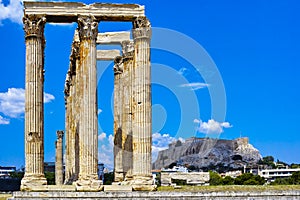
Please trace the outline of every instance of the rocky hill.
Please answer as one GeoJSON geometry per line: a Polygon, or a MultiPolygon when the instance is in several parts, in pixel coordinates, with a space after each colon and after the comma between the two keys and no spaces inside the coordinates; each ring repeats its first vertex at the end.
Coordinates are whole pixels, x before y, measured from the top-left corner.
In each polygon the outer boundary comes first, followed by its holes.
{"type": "Polygon", "coordinates": [[[220,165],[228,167],[235,169],[244,167],[244,165],[252,165],[257,163],[261,158],[260,152],[251,145],[248,138],[239,138],[232,140],[219,139],[203,138],[196,138],[195,137],[187,139],[184,143],[179,140],[169,144],[169,148],[165,150],[159,151],[157,159],[153,164],[153,169],[160,169],[168,166],[173,163],[177,163],[179,162],[184,165],[194,166],[198,168],[204,168],[209,166],[213,166],[220,165]]]}

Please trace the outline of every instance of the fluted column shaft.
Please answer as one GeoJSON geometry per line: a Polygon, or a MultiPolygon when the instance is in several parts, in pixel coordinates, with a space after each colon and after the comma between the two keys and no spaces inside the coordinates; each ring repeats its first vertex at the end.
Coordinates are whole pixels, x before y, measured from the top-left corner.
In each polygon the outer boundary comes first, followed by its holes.
{"type": "Polygon", "coordinates": [[[116,57],[114,61],[115,62],[114,69],[114,180],[115,182],[119,182],[123,181],[124,177],[123,163],[123,155],[122,142],[123,137],[122,116],[122,111],[123,103],[122,99],[123,91],[123,83],[122,76],[123,68],[122,57],[116,57]]]}
{"type": "MultiPolygon", "coordinates": [[[[151,161],[152,130],[152,122],[151,99],[151,76],[150,51],[150,47],[151,29],[149,21],[145,17],[141,17],[136,19],[133,23],[134,26],[132,31],[133,33],[134,45],[135,49],[134,54],[135,61],[134,66],[133,95],[133,142],[133,177],[136,185],[142,184],[145,185],[152,184],[151,161]]],[[[139,190],[139,188],[135,188],[133,189],[139,190]]]]}
{"type": "Polygon", "coordinates": [[[80,43],[80,59],[81,87],[80,87],[82,94],[81,108],[80,112],[81,114],[79,122],[80,125],[79,130],[79,178],[77,182],[78,189],[87,190],[97,190],[100,188],[91,188],[95,186],[94,181],[98,179],[98,142],[98,137],[97,96],[97,82],[96,59],[96,41],[98,30],[98,23],[93,16],[79,16],[78,20],[80,43]]]}
{"type": "Polygon", "coordinates": [[[123,61],[123,71],[122,78],[123,82],[122,97],[123,104],[122,109],[122,130],[123,134],[122,141],[122,146],[123,154],[122,158],[124,177],[125,175],[125,181],[132,181],[132,166],[133,162],[132,157],[132,106],[131,101],[132,95],[133,63],[134,46],[132,41],[122,41],[123,61]]]}
{"type": "Polygon", "coordinates": [[[64,132],[62,131],[57,131],[57,139],[55,143],[56,150],[56,154],[55,171],[55,181],[56,185],[62,185],[64,180],[63,177],[63,140],[64,132]]]}
{"type": "Polygon", "coordinates": [[[79,41],[74,41],[72,45],[72,49],[70,59],[70,69],[68,72],[67,76],[65,93],[66,103],[66,145],[65,178],[65,184],[71,184],[78,179],[79,168],[78,163],[79,156],[78,137],[78,119],[80,116],[80,112],[77,110],[80,106],[80,98],[77,91],[79,85],[78,80],[80,76],[79,70],[77,71],[79,59],[79,41]]]}
{"type": "Polygon", "coordinates": [[[43,96],[44,72],[44,49],[45,45],[44,34],[44,26],[47,18],[36,16],[25,16],[23,20],[24,24],[26,47],[26,72],[25,95],[25,159],[26,165],[24,178],[22,179],[21,188],[23,190],[29,189],[36,185],[46,185],[46,180],[44,176],[44,104],[43,96]]]}

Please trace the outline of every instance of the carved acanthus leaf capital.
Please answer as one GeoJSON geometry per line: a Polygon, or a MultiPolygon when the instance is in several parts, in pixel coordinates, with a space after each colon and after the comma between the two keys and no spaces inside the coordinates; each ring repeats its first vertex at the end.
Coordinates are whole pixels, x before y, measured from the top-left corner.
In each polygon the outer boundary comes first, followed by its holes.
{"type": "Polygon", "coordinates": [[[40,37],[43,38],[44,36],[44,27],[46,22],[46,18],[44,16],[32,15],[26,15],[23,17],[23,21],[24,25],[23,28],[25,32],[25,38],[29,37],[30,36],[40,37]]]}
{"type": "Polygon", "coordinates": [[[80,40],[82,40],[87,39],[96,41],[98,33],[98,22],[94,16],[90,15],[91,16],[79,16],[78,19],[78,31],[80,40]]]}
{"type": "Polygon", "coordinates": [[[133,22],[133,29],[142,28],[147,28],[151,27],[151,25],[150,21],[144,16],[140,17],[137,17],[133,22]]]}

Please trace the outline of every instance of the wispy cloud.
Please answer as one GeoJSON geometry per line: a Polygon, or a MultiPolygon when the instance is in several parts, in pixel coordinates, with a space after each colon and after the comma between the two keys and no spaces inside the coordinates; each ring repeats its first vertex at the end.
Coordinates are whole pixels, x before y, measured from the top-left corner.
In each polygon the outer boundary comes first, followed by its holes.
{"type": "Polygon", "coordinates": [[[98,109],[98,116],[102,111],[102,109],[98,109]]]}
{"type": "Polygon", "coordinates": [[[2,23],[2,21],[8,19],[13,22],[17,23],[22,24],[23,10],[22,1],[20,0],[10,0],[8,5],[5,6],[2,0],[0,0],[0,26],[2,23]]]}
{"type": "MultiPolygon", "coordinates": [[[[21,117],[24,113],[25,109],[25,90],[22,88],[8,88],[7,92],[0,93],[0,113],[2,113],[6,116],[12,118],[17,118],[21,117]]],[[[54,100],[55,98],[52,94],[44,93],[44,103],[48,103],[54,100]]]]}
{"type": "Polygon", "coordinates": [[[3,118],[0,114],[0,124],[4,124],[2,125],[9,124],[10,123],[9,119],[3,118]]]}
{"type": "Polygon", "coordinates": [[[197,125],[197,130],[200,132],[207,134],[218,134],[223,132],[224,130],[224,128],[230,128],[233,126],[228,122],[218,122],[213,119],[208,120],[208,122],[203,122],[203,121],[198,119],[194,119],[194,123],[198,124],[197,125]]]}
{"type": "Polygon", "coordinates": [[[209,84],[200,82],[192,82],[194,83],[190,83],[179,85],[182,87],[188,87],[192,90],[198,90],[204,88],[209,87],[209,84]]]}

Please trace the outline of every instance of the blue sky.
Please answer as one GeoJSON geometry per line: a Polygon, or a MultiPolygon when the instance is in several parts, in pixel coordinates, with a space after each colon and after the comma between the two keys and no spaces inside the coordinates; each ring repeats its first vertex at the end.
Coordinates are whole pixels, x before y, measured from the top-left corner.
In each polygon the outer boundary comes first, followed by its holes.
{"type": "MultiPolygon", "coordinates": [[[[300,88],[300,37],[300,3],[296,1],[262,0],[226,1],[218,0],[156,1],[126,1],[116,0],[115,3],[136,3],[145,5],[146,13],[153,27],[153,34],[151,55],[152,65],[153,123],[153,143],[154,158],[157,151],[164,148],[175,139],[194,136],[203,137],[207,136],[231,139],[242,136],[249,137],[251,144],[261,152],[262,156],[272,155],[277,159],[290,163],[300,163],[300,142],[299,138],[300,88]]],[[[24,33],[22,29],[22,7],[19,0],[0,0],[0,143],[0,166],[14,165],[18,167],[24,164],[24,102],[25,54],[24,33]]],[[[45,161],[54,161],[54,142],[56,138],[56,130],[64,130],[64,82],[69,63],[70,48],[76,24],[66,25],[53,25],[47,24],[45,30],[46,41],[45,58],[45,161]]],[[[112,130],[113,126],[112,103],[113,81],[112,62],[98,62],[99,124],[99,160],[108,166],[112,166],[112,130]]],[[[127,31],[131,29],[131,23],[116,23],[100,22],[98,31],[127,31]]],[[[116,48],[104,46],[99,48],[116,48]]],[[[88,4],[93,1],[82,1],[88,4]]]]}

